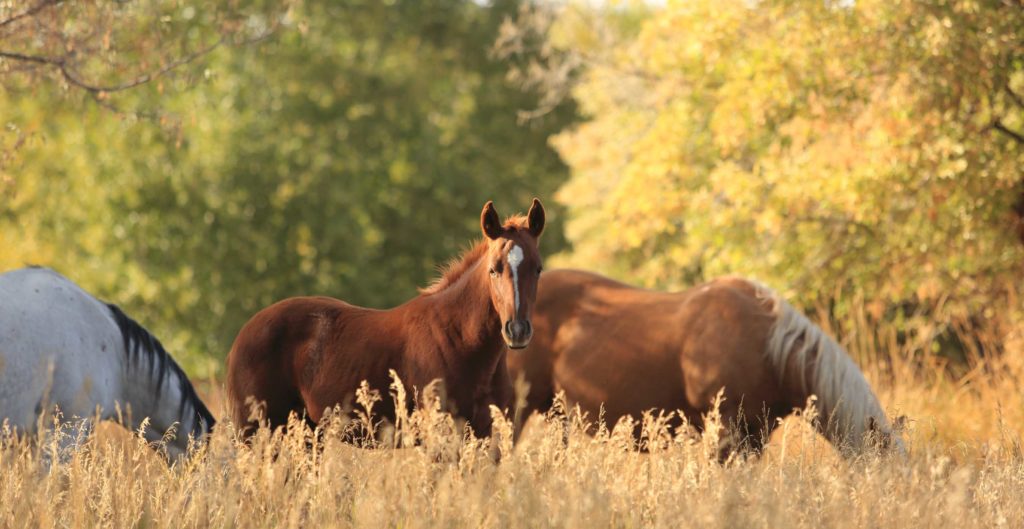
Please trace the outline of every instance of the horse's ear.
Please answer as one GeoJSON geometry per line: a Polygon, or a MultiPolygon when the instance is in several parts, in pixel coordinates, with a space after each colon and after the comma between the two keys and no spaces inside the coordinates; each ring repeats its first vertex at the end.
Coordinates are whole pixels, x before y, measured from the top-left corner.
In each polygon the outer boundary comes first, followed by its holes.
{"type": "Polygon", "coordinates": [[[543,231],[545,222],[545,211],[543,206],[539,199],[534,198],[530,209],[528,213],[528,230],[535,238],[540,236],[543,231]]]}
{"type": "Polygon", "coordinates": [[[502,234],[502,226],[498,215],[493,205],[492,201],[488,201],[483,208],[480,221],[483,234],[490,239],[496,239],[502,234]]]}

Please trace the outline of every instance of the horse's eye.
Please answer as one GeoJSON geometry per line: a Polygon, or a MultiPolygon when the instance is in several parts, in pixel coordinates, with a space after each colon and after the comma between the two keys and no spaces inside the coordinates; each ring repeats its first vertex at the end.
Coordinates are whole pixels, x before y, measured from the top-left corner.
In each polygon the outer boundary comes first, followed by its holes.
{"type": "Polygon", "coordinates": [[[537,275],[539,275],[541,274],[543,270],[543,266],[538,266],[537,269],[537,275]]]}
{"type": "Polygon", "coordinates": [[[489,272],[490,276],[495,277],[499,274],[497,272],[493,267],[489,269],[489,272]]]}

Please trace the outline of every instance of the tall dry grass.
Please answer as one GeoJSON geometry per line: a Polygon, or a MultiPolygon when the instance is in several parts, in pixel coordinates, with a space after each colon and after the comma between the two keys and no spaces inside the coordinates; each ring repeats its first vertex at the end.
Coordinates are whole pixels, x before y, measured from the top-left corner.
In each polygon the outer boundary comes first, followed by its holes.
{"type": "MultiPolygon", "coordinates": [[[[784,421],[763,455],[718,462],[716,421],[703,437],[669,431],[663,422],[649,416],[643,423],[648,452],[639,452],[627,425],[589,437],[580,418],[571,421],[566,444],[564,424],[558,417],[533,417],[514,448],[510,422],[498,417],[495,437],[486,441],[468,438],[430,393],[422,397],[426,405],[399,419],[396,427],[378,427],[374,440],[353,444],[340,439],[367,428],[366,417],[350,421],[338,416],[315,438],[297,422],[288,433],[261,430],[247,447],[237,440],[225,422],[192,459],[169,467],[141,440],[111,426],[48,466],[46,454],[53,442],[8,438],[0,450],[0,527],[757,527],[1024,527],[1024,458],[1020,447],[1024,394],[1021,387],[1023,340],[1007,335],[1004,355],[977,364],[958,380],[924,368],[914,344],[890,343],[900,350],[887,361],[872,363],[866,371],[888,410],[909,416],[906,459],[877,450],[844,460],[799,417],[784,421]]],[[[881,349],[879,335],[858,345],[856,333],[846,333],[847,346],[881,349]]],[[[208,401],[225,416],[219,391],[215,387],[208,401]]]]}

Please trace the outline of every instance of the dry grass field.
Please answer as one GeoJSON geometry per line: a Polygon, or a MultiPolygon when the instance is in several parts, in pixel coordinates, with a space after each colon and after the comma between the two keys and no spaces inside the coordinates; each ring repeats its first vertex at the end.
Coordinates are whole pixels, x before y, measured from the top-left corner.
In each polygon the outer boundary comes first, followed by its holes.
{"type": "MultiPolygon", "coordinates": [[[[428,405],[380,432],[374,446],[362,447],[340,441],[341,429],[361,426],[359,420],[327,426],[318,449],[308,449],[309,438],[299,428],[286,435],[261,431],[249,447],[236,442],[227,428],[220,428],[192,460],[168,467],[144,442],[108,424],[82,448],[47,467],[47,443],[8,439],[0,451],[0,527],[766,527],[1024,527],[1024,454],[1020,453],[1024,405],[1022,344],[1012,336],[1001,359],[975,363],[973,371],[954,379],[908,363],[887,367],[888,376],[867,371],[888,411],[907,415],[908,457],[875,451],[844,460],[800,418],[789,418],[776,432],[764,455],[717,462],[717,434],[712,427],[704,437],[670,433],[656,419],[645,422],[646,451],[638,451],[626,427],[588,437],[577,419],[564,443],[562,421],[533,417],[515,448],[510,442],[511,424],[500,420],[493,440],[467,440],[449,416],[428,405]]],[[[203,392],[219,417],[225,414],[218,384],[208,384],[203,392]]]]}

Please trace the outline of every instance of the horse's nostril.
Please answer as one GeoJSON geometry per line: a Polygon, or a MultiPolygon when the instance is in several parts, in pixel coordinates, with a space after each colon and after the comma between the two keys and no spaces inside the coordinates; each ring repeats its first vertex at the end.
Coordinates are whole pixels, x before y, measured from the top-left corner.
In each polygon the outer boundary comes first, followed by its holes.
{"type": "Polygon", "coordinates": [[[512,320],[509,320],[505,322],[504,329],[507,336],[512,337],[513,335],[512,320]]]}

